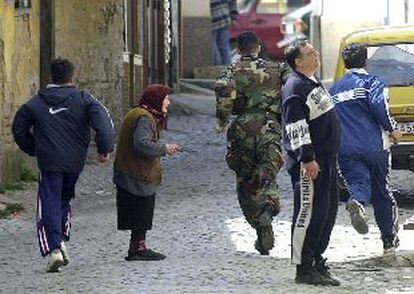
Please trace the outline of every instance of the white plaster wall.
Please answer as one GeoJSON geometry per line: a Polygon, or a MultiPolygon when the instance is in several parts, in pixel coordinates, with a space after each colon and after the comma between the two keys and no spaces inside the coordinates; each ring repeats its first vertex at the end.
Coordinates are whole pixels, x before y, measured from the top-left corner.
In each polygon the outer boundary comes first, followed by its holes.
{"type": "MultiPolygon", "coordinates": [[[[337,61],[341,39],[350,33],[356,30],[380,26],[385,23],[387,15],[387,0],[323,0],[318,2],[318,10],[316,11],[321,17],[321,60],[322,64],[321,73],[321,78],[325,80],[329,80],[333,77],[337,61]]],[[[396,2],[401,0],[391,0],[396,2]]]]}
{"type": "Polygon", "coordinates": [[[208,17],[210,16],[210,12],[209,5],[210,1],[208,0],[182,0],[182,13],[183,17],[208,17]]]}

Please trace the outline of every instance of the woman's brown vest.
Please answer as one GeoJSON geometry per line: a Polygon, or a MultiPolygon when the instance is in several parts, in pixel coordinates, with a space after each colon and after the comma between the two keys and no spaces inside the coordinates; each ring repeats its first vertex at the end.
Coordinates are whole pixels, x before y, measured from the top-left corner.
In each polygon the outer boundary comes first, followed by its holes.
{"type": "MultiPolygon", "coordinates": [[[[160,164],[160,157],[143,157],[138,155],[133,149],[133,135],[136,125],[137,119],[143,116],[148,117],[155,126],[155,121],[152,115],[146,110],[142,108],[135,107],[126,115],[122,123],[118,139],[114,167],[115,170],[125,173],[131,176],[141,183],[155,185],[160,185],[162,177],[162,172],[160,164]]],[[[154,142],[158,142],[158,132],[156,131],[152,139],[154,142]]]]}

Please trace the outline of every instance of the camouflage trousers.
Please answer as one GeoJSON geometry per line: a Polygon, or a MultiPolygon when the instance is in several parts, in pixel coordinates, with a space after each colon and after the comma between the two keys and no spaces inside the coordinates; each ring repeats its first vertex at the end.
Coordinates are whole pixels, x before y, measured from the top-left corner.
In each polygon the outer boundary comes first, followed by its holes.
{"type": "Polygon", "coordinates": [[[268,210],[271,215],[274,216],[278,214],[280,210],[280,206],[278,188],[275,180],[273,181],[265,181],[263,184],[258,177],[253,177],[249,179],[237,179],[237,193],[240,206],[246,219],[251,226],[256,229],[264,225],[259,222],[260,215],[268,210]]]}
{"type": "Polygon", "coordinates": [[[277,174],[283,163],[280,144],[280,127],[278,123],[264,116],[247,116],[233,123],[230,127],[227,134],[228,138],[228,151],[226,157],[229,167],[235,171],[237,176],[237,190],[238,198],[241,208],[246,219],[253,228],[257,228],[261,226],[258,220],[259,216],[265,212],[269,212],[273,216],[277,214],[280,210],[278,187],[276,181],[277,174]]]}

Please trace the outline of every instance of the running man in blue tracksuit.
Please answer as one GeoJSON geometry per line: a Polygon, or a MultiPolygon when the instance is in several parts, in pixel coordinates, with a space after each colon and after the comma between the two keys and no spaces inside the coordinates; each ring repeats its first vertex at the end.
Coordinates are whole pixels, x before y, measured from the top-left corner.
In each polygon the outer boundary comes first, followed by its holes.
{"type": "Polygon", "coordinates": [[[49,261],[47,267],[47,272],[57,272],[61,266],[69,264],[69,255],[65,242],[69,240],[71,225],[71,201],[75,194],[75,185],[84,166],[90,139],[90,128],[94,129],[99,161],[104,162],[109,161],[109,154],[113,151],[114,139],[113,123],[106,108],[88,93],[72,86],[73,66],[67,59],[55,59],[50,66],[52,83],[38,93],[21,106],[15,115],[12,127],[12,132],[15,140],[20,149],[30,156],[35,156],[40,170],[37,204],[37,233],[39,245],[42,256],[49,256],[49,261]]]}
{"type": "Polygon", "coordinates": [[[329,94],[314,76],[320,65],[318,52],[313,46],[305,41],[298,41],[288,46],[285,53],[287,62],[294,70],[283,87],[283,136],[284,148],[287,154],[286,161],[287,169],[291,177],[294,193],[294,212],[292,224],[292,261],[297,265],[295,283],[338,286],[340,282],[327,270],[326,259],[322,256],[327,248],[336,218],[338,206],[337,157],[340,142],[340,125],[329,94]]]}
{"type": "Polygon", "coordinates": [[[383,243],[384,253],[394,250],[400,244],[397,235],[398,228],[397,215],[397,205],[389,186],[389,175],[391,158],[389,150],[390,142],[397,143],[401,139],[402,133],[396,129],[396,122],[390,115],[388,104],[388,91],[380,77],[369,75],[365,69],[367,58],[367,47],[362,44],[349,44],[342,50],[342,56],[345,66],[349,71],[330,90],[342,128],[342,135],[339,156],[339,164],[340,170],[348,186],[350,195],[347,205],[347,209],[350,214],[352,224],[357,231],[362,234],[368,233],[368,226],[364,207],[372,202],[376,221],[380,230],[383,243]]]}

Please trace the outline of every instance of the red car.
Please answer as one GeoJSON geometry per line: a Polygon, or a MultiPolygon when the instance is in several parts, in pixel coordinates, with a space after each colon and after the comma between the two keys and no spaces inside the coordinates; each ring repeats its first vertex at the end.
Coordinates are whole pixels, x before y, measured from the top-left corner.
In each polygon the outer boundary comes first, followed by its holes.
{"type": "Polygon", "coordinates": [[[282,17],[286,14],[311,2],[308,0],[243,0],[239,2],[239,14],[230,28],[231,39],[234,40],[241,32],[249,30],[255,32],[261,39],[263,43],[263,48],[270,57],[275,59],[279,59],[283,58],[283,48],[278,48],[277,43],[282,40],[284,36],[281,34],[282,17]]]}

